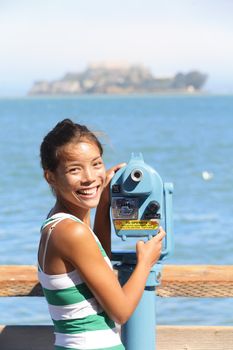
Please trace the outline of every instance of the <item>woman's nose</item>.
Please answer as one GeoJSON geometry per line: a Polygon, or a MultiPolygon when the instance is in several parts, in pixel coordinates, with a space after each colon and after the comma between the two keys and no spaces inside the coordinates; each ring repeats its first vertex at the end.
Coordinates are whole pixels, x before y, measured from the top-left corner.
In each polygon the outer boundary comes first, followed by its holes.
{"type": "Polygon", "coordinates": [[[83,179],[82,177],[83,182],[93,182],[95,180],[95,176],[93,170],[90,168],[85,168],[83,172],[83,179]]]}

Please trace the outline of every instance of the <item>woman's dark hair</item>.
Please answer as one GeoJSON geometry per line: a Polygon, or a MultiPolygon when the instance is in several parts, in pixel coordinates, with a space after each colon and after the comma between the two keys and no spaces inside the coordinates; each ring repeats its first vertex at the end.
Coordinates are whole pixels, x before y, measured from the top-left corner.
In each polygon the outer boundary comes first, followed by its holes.
{"type": "Polygon", "coordinates": [[[75,142],[74,143],[82,141],[85,139],[96,144],[99,149],[101,156],[103,153],[103,149],[101,144],[93,132],[90,131],[86,126],[75,123],[69,119],[65,119],[58,123],[44,138],[40,148],[41,166],[45,170],[55,171],[59,163],[59,148],[69,143],[75,142]]]}

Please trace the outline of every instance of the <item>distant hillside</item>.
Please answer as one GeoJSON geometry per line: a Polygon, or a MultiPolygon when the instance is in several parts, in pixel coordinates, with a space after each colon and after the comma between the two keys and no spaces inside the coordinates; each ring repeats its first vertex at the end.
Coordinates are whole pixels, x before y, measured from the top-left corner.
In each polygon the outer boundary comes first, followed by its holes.
{"type": "Polygon", "coordinates": [[[174,76],[170,77],[156,77],[147,69],[141,65],[123,66],[91,65],[85,71],[78,73],[68,73],[61,79],[53,81],[36,81],[28,93],[30,95],[34,95],[85,94],[108,94],[151,93],[171,91],[183,91],[192,92],[200,90],[207,80],[207,75],[197,71],[191,71],[187,73],[178,73],[174,76]]]}

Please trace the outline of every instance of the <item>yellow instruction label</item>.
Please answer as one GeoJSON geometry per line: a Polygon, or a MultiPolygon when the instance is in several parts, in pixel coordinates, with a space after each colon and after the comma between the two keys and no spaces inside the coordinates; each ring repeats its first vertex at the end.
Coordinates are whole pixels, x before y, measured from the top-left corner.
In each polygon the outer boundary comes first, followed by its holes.
{"type": "Polygon", "coordinates": [[[159,222],[154,220],[115,220],[115,228],[118,230],[154,230],[158,229],[159,225],[159,222]]]}

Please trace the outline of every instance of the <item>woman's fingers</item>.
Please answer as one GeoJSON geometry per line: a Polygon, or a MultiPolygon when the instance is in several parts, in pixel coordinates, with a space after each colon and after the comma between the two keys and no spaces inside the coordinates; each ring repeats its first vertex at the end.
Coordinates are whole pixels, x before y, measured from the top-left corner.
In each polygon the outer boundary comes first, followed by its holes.
{"type": "Polygon", "coordinates": [[[106,186],[109,183],[117,171],[123,167],[126,166],[126,163],[120,163],[112,167],[108,170],[106,172],[106,186]]]}
{"type": "Polygon", "coordinates": [[[162,240],[166,235],[166,233],[162,227],[160,225],[157,235],[155,236],[157,239],[158,240],[162,240]]]}

